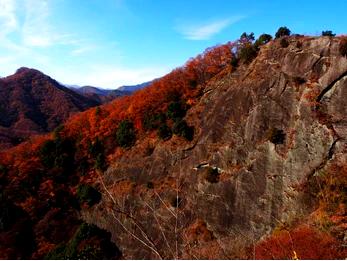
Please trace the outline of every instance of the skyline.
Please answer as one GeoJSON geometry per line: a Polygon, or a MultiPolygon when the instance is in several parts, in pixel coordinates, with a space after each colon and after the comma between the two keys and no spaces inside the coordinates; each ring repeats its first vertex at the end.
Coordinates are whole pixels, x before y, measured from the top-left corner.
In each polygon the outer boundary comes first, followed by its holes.
{"type": "Polygon", "coordinates": [[[244,32],[254,32],[257,37],[262,33],[269,33],[273,35],[280,26],[286,26],[294,33],[318,35],[324,30],[331,30],[339,35],[345,33],[347,22],[342,19],[346,5],[343,1],[331,0],[327,6],[325,1],[255,1],[240,2],[222,1],[200,1],[196,0],[171,2],[144,0],[39,0],[0,0],[0,64],[2,77],[12,74],[20,67],[24,66],[37,69],[65,84],[76,85],[90,85],[107,88],[114,88],[124,85],[138,84],[164,75],[173,69],[184,64],[188,59],[202,52],[208,47],[235,40],[244,32]]]}

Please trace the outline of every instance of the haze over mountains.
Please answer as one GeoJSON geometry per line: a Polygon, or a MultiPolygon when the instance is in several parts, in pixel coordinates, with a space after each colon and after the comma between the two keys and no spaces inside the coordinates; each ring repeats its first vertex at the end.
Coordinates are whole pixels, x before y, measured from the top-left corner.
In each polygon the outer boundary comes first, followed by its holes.
{"type": "Polygon", "coordinates": [[[106,103],[111,101],[116,98],[126,95],[129,95],[134,92],[150,85],[155,80],[151,80],[153,81],[150,81],[135,85],[126,85],[113,89],[106,89],[101,87],[89,86],[73,86],[65,85],[69,88],[77,92],[82,95],[95,100],[96,101],[102,103],[106,103]]]}
{"type": "Polygon", "coordinates": [[[145,82],[140,84],[134,85],[125,85],[118,88],[117,89],[117,90],[129,92],[133,92],[139,90],[148,86],[152,83],[154,83],[152,82],[158,79],[153,79],[155,80],[145,82]]]}
{"type": "Polygon", "coordinates": [[[83,96],[84,96],[90,99],[94,100],[100,104],[103,104],[111,101],[114,99],[122,96],[131,94],[131,92],[123,91],[116,89],[112,90],[100,88],[92,86],[83,86],[81,87],[69,87],[69,88],[83,96]]]}

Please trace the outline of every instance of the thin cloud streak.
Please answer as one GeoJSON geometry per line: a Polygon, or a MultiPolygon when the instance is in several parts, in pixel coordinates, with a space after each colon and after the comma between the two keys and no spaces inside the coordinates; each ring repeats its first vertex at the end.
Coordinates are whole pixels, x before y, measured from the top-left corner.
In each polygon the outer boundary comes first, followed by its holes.
{"type": "Polygon", "coordinates": [[[0,24],[2,28],[1,29],[0,36],[1,38],[8,34],[16,29],[18,24],[17,22],[16,15],[15,10],[16,12],[16,1],[14,0],[1,0],[0,3],[0,24]]]}
{"type": "MultiPolygon", "coordinates": [[[[1,77],[11,74],[19,67],[24,66],[38,69],[59,81],[68,84],[91,85],[99,86],[109,88],[114,88],[124,85],[136,84],[157,78],[169,72],[172,67],[158,65],[157,66],[130,67],[121,63],[123,56],[118,47],[118,43],[114,41],[98,43],[89,39],[82,39],[78,33],[61,31],[56,28],[51,17],[54,15],[50,0],[0,0],[0,26],[2,29],[0,32],[0,68],[4,68],[1,77]],[[77,66],[75,63],[61,65],[59,60],[54,59],[48,51],[54,48],[56,50],[62,50],[67,56],[63,58],[71,61],[75,59],[83,62],[77,66]],[[94,57],[102,57],[102,50],[109,50],[110,57],[112,56],[114,62],[109,63],[101,61],[97,61],[84,63],[86,57],[90,54],[94,57]]],[[[123,0],[119,0],[119,8],[125,8],[123,0]]]]}
{"type": "Polygon", "coordinates": [[[49,9],[47,1],[43,0],[38,1],[32,0],[26,0],[25,3],[26,14],[25,15],[25,20],[22,29],[22,36],[24,45],[28,46],[39,47],[46,47],[51,45],[53,40],[49,28],[47,21],[49,14],[49,9]]]}
{"type": "Polygon", "coordinates": [[[190,40],[208,40],[228,27],[232,25],[245,18],[245,16],[235,16],[230,18],[217,20],[214,21],[209,23],[199,24],[189,24],[177,26],[176,29],[179,33],[183,35],[184,38],[190,40]]]}
{"type": "Polygon", "coordinates": [[[77,48],[73,50],[72,50],[70,54],[73,56],[78,56],[89,52],[95,49],[95,47],[93,46],[82,46],[77,48]]]}
{"type": "Polygon", "coordinates": [[[24,23],[22,27],[22,39],[23,45],[31,47],[44,48],[49,47],[55,45],[78,45],[77,41],[77,37],[73,35],[59,32],[50,24],[49,19],[51,12],[49,4],[49,1],[45,0],[25,0],[25,19],[24,23]]]}

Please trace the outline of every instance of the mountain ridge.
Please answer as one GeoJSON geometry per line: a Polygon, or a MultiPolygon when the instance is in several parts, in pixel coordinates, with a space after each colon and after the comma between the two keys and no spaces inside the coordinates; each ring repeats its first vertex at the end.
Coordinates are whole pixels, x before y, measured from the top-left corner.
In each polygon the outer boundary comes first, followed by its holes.
{"type": "Polygon", "coordinates": [[[132,93],[128,91],[123,91],[116,89],[104,89],[99,87],[89,86],[82,86],[80,87],[70,87],[71,89],[80,94],[88,98],[93,99],[101,104],[107,103],[115,99],[126,95],[130,95],[132,93]]]}
{"type": "Polygon", "coordinates": [[[2,148],[11,146],[28,138],[32,135],[51,131],[70,117],[73,113],[80,112],[88,108],[100,105],[96,101],[86,98],[58,83],[57,81],[37,70],[24,67],[17,70],[14,74],[0,79],[0,101],[1,105],[0,124],[1,129],[0,138],[2,144],[2,148]]]}
{"type": "MultiPolygon", "coordinates": [[[[64,85],[47,75],[36,69],[25,67],[21,67],[13,74],[0,79],[0,88],[2,106],[0,106],[0,148],[5,149],[18,144],[26,140],[31,136],[49,132],[63,123],[74,113],[83,111],[89,108],[101,105],[126,95],[130,95],[132,91],[114,89],[112,90],[104,89],[92,86],[74,86],[64,85]]],[[[127,87],[133,87],[137,89],[143,88],[150,83],[146,83],[127,87]]]]}
{"type": "MultiPolygon", "coordinates": [[[[347,91],[347,53],[342,53],[344,37],[281,36],[260,44],[244,33],[239,40],[211,48],[144,89],[106,104],[75,115],[53,134],[15,147],[0,155],[0,180],[8,199],[16,203],[31,217],[33,237],[39,242],[39,246],[22,255],[28,257],[40,257],[44,256],[72,258],[87,243],[76,239],[85,225],[77,226],[83,221],[109,231],[107,238],[112,238],[122,254],[122,258],[173,259],[272,259],[334,259],[345,258],[346,197],[343,190],[347,185],[346,116],[345,95],[347,91]],[[66,240],[54,241],[54,234],[62,229],[76,232],[66,240]],[[57,218],[58,214],[70,218],[66,224],[57,218]],[[36,179],[32,179],[32,173],[44,173],[36,179]],[[53,222],[55,230],[46,226],[53,222]],[[18,188],[26,191],[17,194],[18,188]]],[[[17,258],[21,253],[12,254],[10,247],[1,252],[17,258]]],[[[0,240],[14,233],[0,234],[0,240]]],[[[7,231],[16,231],[15,227],[8,226],[7,231]]]]}
{"type": "Polygon", "coordinates": [[[140,84],[132,85],[124,85],[117,88],[115,89],[117,90],[129,92],[133,92],[144,88],[150,85],[155,81],[159,79],[153,79],[155,80],[148,81],[140,84]]]}

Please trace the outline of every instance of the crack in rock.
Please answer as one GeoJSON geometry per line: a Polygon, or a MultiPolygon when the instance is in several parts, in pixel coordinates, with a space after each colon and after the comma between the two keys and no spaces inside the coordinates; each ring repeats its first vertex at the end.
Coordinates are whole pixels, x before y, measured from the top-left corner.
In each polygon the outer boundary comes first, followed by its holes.
{"type": "MultiPolygon", "coordinates": [[[[346,71],[342,74],[328,85],[328,86],[324,88],[318,96],[316,100],[316,102],[320,103],[325,94],[331,90],[335,85],[338,82],[343,78],[346,76],[347,76],[347,71],[346,71]]],[[[316,109],[319,109],[319,105],[318,108],[316,109]]]]}

